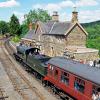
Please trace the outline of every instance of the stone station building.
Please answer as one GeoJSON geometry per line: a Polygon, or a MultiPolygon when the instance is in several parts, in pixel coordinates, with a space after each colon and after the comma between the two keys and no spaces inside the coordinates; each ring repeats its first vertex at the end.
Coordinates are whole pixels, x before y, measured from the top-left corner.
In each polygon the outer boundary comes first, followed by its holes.
{"type": "Polygon", "coordinates": [[[52,16],[52,20],[48,21],[44,23],[40,21],[36,21],[35,24],[35,28],[33,31],[32,27],[32,23],[30,23],[29,27],[29,31],[22,40],[25,44],[30,44],[30,42],[33,47],[37,47],[40,48],[42,53],[51,56],[63,56],[63,55],[72,57],[73,59],[80,60],[85,61],[83,62],[94,60],[98,58],[98,50],[94,49],[87,48],[86,45],[86,41],[88,34],[85,30],[81,25],[78,20],[78,13],[77,11],[73,11],[72,13],[72,17],[71,21],[67,22],[60,22],[59,20],[59,16],[57,12],[54,12],[52,16]]]}

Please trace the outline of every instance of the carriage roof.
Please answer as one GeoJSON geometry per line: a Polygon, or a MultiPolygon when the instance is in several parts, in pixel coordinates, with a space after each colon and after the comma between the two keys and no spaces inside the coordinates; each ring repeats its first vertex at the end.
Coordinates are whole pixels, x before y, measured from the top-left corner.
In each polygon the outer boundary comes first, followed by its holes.
{"type": "Polygon", "coordinates": [[[87,64],[83,64],[79,62],[69,59],[62,57],[55,57],[51,58],[48,62],[49,63],[60,68],[65,70],[76,75],[81,77],[87,80],[92,81],[92,82],[97,84],[100,85],[100,69],[95,67],[91,67],[87,64]]]}

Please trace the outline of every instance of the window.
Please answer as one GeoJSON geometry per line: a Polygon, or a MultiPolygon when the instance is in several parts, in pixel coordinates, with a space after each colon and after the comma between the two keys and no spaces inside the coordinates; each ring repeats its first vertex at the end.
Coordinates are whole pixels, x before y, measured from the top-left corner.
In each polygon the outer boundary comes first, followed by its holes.
{"type": "Polygon", "coordinates": [[[52,65],[50,65],[49,68],[49,74],[52,75],[53,73],[53,69],[54,69],[52,65]]]}
{"type": "Polygon", "coordinates": [[[81,79],[76,77],[74,83],[74,88],[79,91],[83,93],[84,93],[85,85],[85,81],[81,79]]]}
{"type": "Polygon", "coordinates": [[[54,74],[55,79],[58,79],[58,70],[56,68],[54,74]]]}
{"type": "Polygon", "coordinates": [[[61,77],[61,82],[67,85],[69,85],[69,74],[65,72],[62,72],[61,77]]]}
{"type": "Polygon", "coordinates": [[[93,85],[92,92],[93,93],[95,94],[99,92],[100,91],[100,87],[95,85],[93,85]]]}
{"type": "Polygon", "coordinates": [[[92,100],[99,100],[100,98],[100,86],[93,85],[92,92],[92,100]]]}

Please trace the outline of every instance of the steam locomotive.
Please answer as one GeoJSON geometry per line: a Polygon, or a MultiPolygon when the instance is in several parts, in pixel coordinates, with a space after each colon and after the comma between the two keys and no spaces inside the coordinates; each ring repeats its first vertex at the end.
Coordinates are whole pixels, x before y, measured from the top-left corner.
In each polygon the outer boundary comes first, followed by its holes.
{"type": "Polygon", "coordinates": [[[75,100],[94,100],[94,99],[97,94],[99,99],[100,97],[100,69],[98,68],[88,66],[90,65],[80,63],[80,62],[70,59],[69,59],[62,57],[50,57],[39,53],[40,49],[36,48],[29,47],[21,45],[16,47],[17,51],[14,55],[17,61],[18,61],[21,63],[28,69],[34,73],[34,75],[42,80],[42,81],[46,86],[49,85],[52,87],[53,91],[57,92],[62,93],[62,92],[68,95],[74,99],[75,100]]]}

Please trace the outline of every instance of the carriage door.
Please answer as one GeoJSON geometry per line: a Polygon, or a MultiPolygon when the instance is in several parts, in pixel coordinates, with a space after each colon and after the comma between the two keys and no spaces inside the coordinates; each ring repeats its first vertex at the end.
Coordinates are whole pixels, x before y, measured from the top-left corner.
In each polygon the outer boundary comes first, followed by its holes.
{"type": "Polygon", "coordinates": [[[59,78],[59,71],[56,67],[54,70],[54,76],[55,80],[58,80],[59,78]]]}

